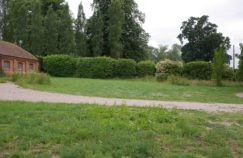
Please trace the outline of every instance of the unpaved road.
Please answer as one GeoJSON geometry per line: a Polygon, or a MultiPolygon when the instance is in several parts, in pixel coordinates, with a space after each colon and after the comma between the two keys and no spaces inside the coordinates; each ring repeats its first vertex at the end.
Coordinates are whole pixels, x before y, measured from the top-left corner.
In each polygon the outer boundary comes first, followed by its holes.
{"type": "Polygon", "coordinates": [[[113,106],[118,105],[136,106],[141,107],[147,106],[149,107],[158,106],[156,107],[171,108],[183,109],[200,110],[210,112],[236,112],[243,111],[243,104],[233,104],[211,103],[201,103],[183,102],[163,101],[141,100],[122,99],[110,98],[91,97],[77,96],[65,94],[54,93],[37,91],[35,90],[26,89],[19,87],[12,83],[5,83],[0,85],[0,100],[9,101],[18,101],[37,102],[60,103],[65,103],[78,104],[82,103],[87,104],[93,104],[113,106]]]}

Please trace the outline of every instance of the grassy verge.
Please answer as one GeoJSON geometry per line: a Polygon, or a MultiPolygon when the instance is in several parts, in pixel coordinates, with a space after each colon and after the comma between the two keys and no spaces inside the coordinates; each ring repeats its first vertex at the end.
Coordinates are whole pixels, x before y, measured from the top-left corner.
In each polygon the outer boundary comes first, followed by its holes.
{"type": "Polygon", "coordinates": [[[99,106],[93,105],[78,105],[35,103],[11,102],[0,102],[0,156],[5,157],[46,158],[56,157],[67,158],[119,158],[123,157],[140,158],[194,158],[198,157],[223,158],[239,157],[243,155],[243,122],[242,113],[225,113],[211,114],[200,112],[177,110],[167,110],[159,108],[114,107],[99,106]]]}
{"type": "Polygon", "coordinates": [[[220,87],[213,86],[211,82],[198,82],[192,81],[192,84],[189,86],[184,86],[172,85],[168,83],[161,83],[154,81],[150,79],[146,80],[97,80],[87,79],[65,78],[51,78],[51,85],[25,84],[22,86],[29,88],[46,91],[65,93],[77,95],[92,96],[115,98],[141,99],[158,100],[184,101],[195,102],[208,102],[215,103],[213,102],[226,103],[234,103],[243,104],[243,98],[236,97],[236,93],[243,92],[243,85],[237,84],[233,84],[229,82],[225,83],[226,86],[220,87]]]}

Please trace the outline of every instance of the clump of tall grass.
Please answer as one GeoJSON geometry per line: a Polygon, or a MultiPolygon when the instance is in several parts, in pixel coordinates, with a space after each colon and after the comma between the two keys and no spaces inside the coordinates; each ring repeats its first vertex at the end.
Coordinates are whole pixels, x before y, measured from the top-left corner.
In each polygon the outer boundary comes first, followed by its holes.
{"type": "Polygon", "coordinates": [[[175,75],[172,75],[168,76],[167,80],[170,84],[175,85],[185,86],[189,86],[190,85],[190,81],[186,78],[179,76],[175,75]]]}
{"type": "Polygon", "coordinates": [[[27,74],[21,73],[13,73],[10,77],[10,81],[15,82],[19,84],[25,84],[23,83],[32,84],[50,84],[51,80],[50,81],[50,76],[44,73],[25,73],[27,74]]]}

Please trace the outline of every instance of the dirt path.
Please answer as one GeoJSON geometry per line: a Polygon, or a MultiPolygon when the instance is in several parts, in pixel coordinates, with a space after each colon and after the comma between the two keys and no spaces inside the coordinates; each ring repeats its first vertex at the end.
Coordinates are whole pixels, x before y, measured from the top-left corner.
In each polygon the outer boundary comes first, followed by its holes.
{"type": "Polygon", "coordinates": [[[19,87],[12,83],[5,83],[0,85],[0,100],[9,101],[18,101],[37,102],[60,103],[65,103],[80,104],[78,103],[93,104],[106,105],[111,106],[116,105],[139,106],[148,106],[152,107],[154,106],[166,108],[190,109],[195,110],[201,110],[209,112],[234,112],[243,111],[243,104],[237,104],[205,103],[180,102],[164,101],[141,100],[121,99],[109,98],[89,97],[77,96],[65,94],[54,93],[37,91],[35,90],[26,89],[19,87]]]}

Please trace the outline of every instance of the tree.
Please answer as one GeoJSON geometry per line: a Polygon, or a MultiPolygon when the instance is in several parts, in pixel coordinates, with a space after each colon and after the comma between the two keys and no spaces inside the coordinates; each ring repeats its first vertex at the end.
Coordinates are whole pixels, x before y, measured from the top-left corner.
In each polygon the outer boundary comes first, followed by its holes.
{"type": "Polygon", "coordinates": [[[158,49],[154,48],[150,49],[150,59],[154,61],[155,63],[159,63],[157,62],[168,59],[174,61],[181,61],[181,46],[177,44],[173,44],[169,50],[168,47],[169,46],[160,45],[158,49]]]}
{"type": "MultiPolygon", "coordinates": [[[[120,32],[119,28],[120,28],[121,21],[115,22],[114,19],[119,19],[116,17],[122,17],[121,11],[123,11],[124,18],[124,22],[122,26],[121,42],[117,42],[119,47],[122,46],[122,53],[121,58],[130,58],[134,59],[138,61],[148,58],[148,54],[147,51],[148,47],[147,45],[149,36],[142,27],[145,19],[144,14],[139,11],[137,4],[134,0],[127,0],[122,4],[123,0],[118,0],[113,2],[113,8],[115,3],[121,3],[122,7],[122,10],[117,10],[115,15],[108,14],[112,9],[112,0],[94,0],[93,3],[94,14],[89,21],[90,22],[99,16],[102,21],[102,40],[102,44],[100,48],[102,51],[101,55],[111,56],[111,49],[110,47],[114,44],[110,44],[111,38],[111,34],[116,31],[120,32]],[[112,23],[114,27],[110,27],[112,23]]],[[[89,29],[89,37],[95,36],[96,29],[89,29]]],[[[101,27],[97,25],[97,27],[101,27]]],[[[115,38],[118,39],[118,37],[115,38]]],[[[117,54],[114,55],[117,56],[117,54]]]]}
{"type": "MultiPolygon", "coordinates": [[[[186,62],[202,60],[205,61],[212,61],[214,56],[214,51],[220,47],[223,47],[223,49],[228,50],[230,47],[230,40],[228,37],[224,37],[222,33],[218,33],[217,30],[217,25],[210,22],[208,21],[209,17],[204,15],[204,16],[198,18],[194,17],[190,17],[188,21],[184,21],[182,24],[181,30],[182,32],[178,37],[182,44],[186,41],[188,41],[182,48],[182,59],[186,62]]],[[[227,55],[228,62],[230,61],[231,56],[227,55]]],[[[227,54],[226,51],[224,52],[227,54]]]]}
{"type": "Polygon", "coordinates": [[[101,14],[99,11],[95,11],[93,16],[88,20],[87,27],[87,35],[89,46],[90,52],[92,53],[89,55],[94,57],[97,56],[102,56],[102,49],[104,41],[103,36],[103,22],[101,14]]]}
{"type": "Polygon", "coordinates": [[[43,55],[57,54],[59,52],[57,48],[58,48],[58,19],[57,15],[54,11],[52,7],[53,6],[49,6],[46,17],[45,16],[44,23],[44,37],[43,41],[44,49],[44,53],[43,55]]]}
{"type": "Polygon", "coordinates": [[[123,2],[123,7],[125,14],[125,22],[123,25],[122,41],[123,47],[123,56],[121,57],[134,59],[137,61],[144,60],[148,58],[147,50],[148,48],[148,44],[149,34],[145,32],[145,31],[142,27],[142,25],[145,21],[145,15],[140,11],[139,11],[137,3],[133,0],[127,0],[124,4],[123,2]]]}
{"type": "Polygon", "coordinates": [[[76,31],[75,35],[76,49],[76,55],[81,56],[88,56],[87,42],[85,31],[86,19],[85,14],[83,8],[82,1],[79,6],[77,19],[76,20],[75,27],[76,31]]]}
{"type": "Polygon", "coordinates": [[[243,44],[240,44],[241,54],[239,56],[240,61],[239,62],[239,69],[237,75],[238,77],[237,78],[241,81],[243,81],[243,44]]]}
{"type": "Polygon", "coordinates": [[[31,18],[30,35],[30,52],[37,55],[42,55],[43,53],[43,38],[44,30],[42,22],[43,24],[43,18],[41,14],[41,5],[40,1],[36,0],[32,4],[32,9],[31,14],[32,12],[31,18]]]}
{"type": "Polygon", "coordinates": [[[222,79],[224,67],[225,59],[225,53],[226,55],[224,48],[220,48],[216,50],[215,53],[213,61],[213,79],[215,79],[217,87],[218,86],[222,86],[222,79]]]}
{"type": "Polygon", "coordinates": [[[112,0],[111,5],[108,10],[109,20],[109,35],[108,40],[110,51],[110,56],[114,58],[120,58],[122,55],[122,51],[123,47],[121,42],[122,28],[124,21],[124,12],[122,8],[122,2],[119,0],[112,0]]]}
{"type": "Polygon", "coordinates": [[[75,52],[75,42],[74,37],[73,22],[72,17],[71,17],[68,4],[67,3],[64,7],[64,8],[60,14],[60,17],[58,25],[58,52],[61,54],[74,54],[75,52]]]}
{"type": "Polygon", "coordinates": [[[5,13],[6,5],[5,0],[0,0],[0,40],[3,38],[4,26],[5,13]]]}

